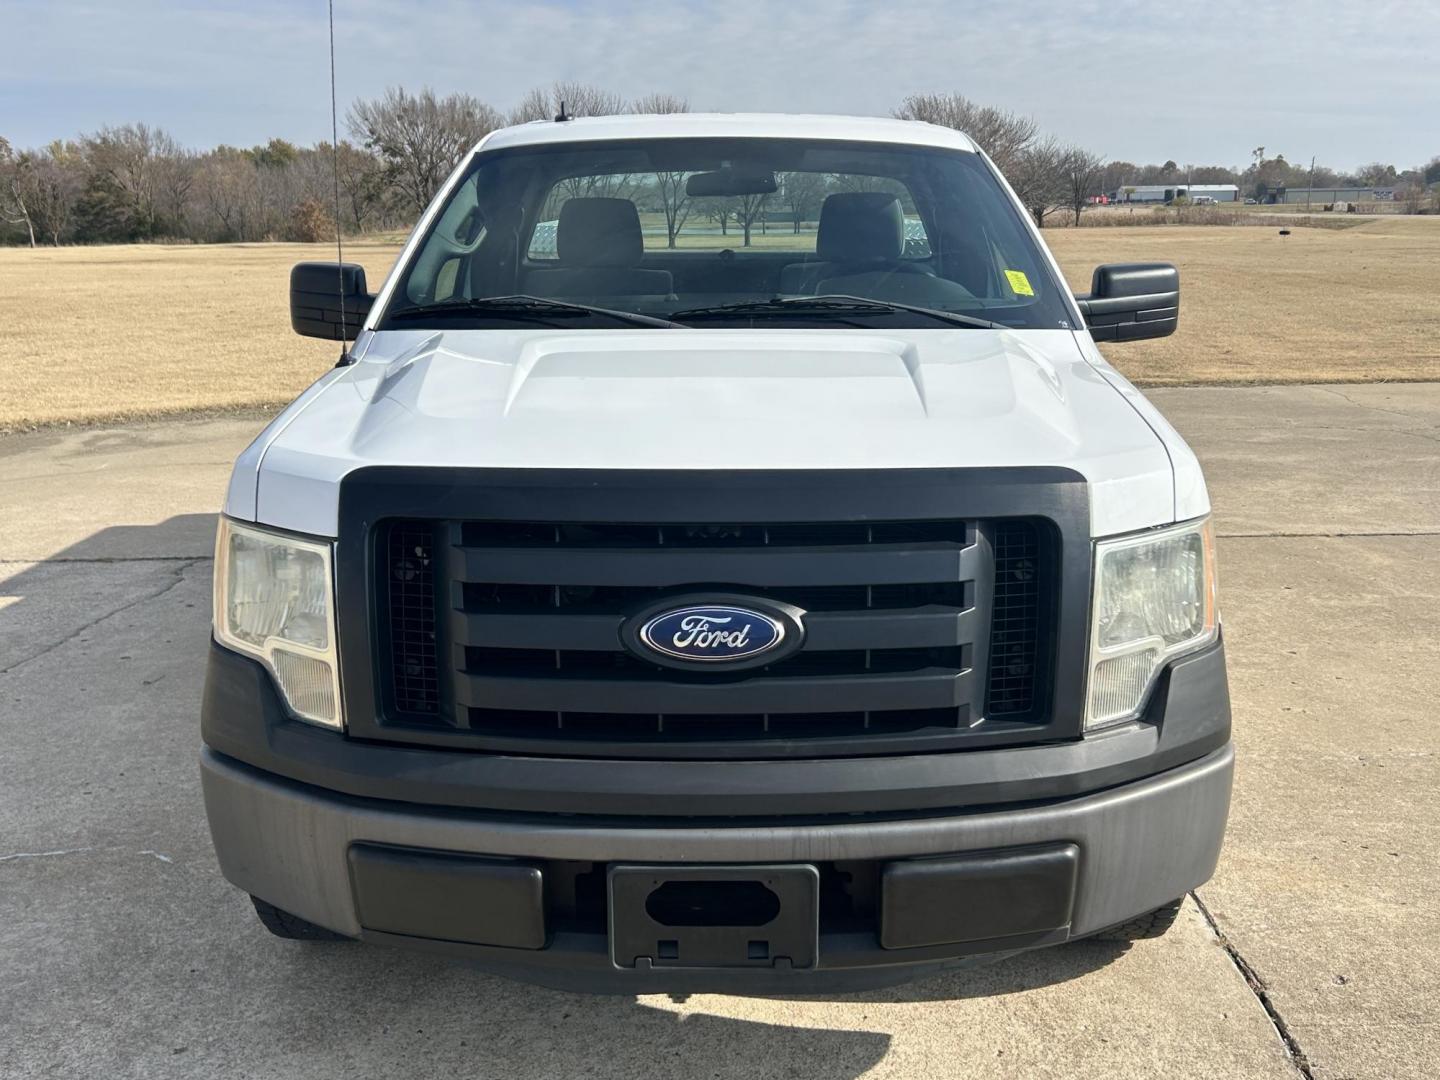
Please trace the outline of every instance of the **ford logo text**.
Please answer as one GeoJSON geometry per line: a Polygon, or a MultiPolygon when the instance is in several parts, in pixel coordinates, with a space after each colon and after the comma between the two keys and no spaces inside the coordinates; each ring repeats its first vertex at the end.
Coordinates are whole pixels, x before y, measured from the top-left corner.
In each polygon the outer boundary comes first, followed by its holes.
{"type": "Polygon", "coordinates": [[[778,648],[787,638],[787,627],[782,619],[750,608],[726,605],[703,606],[695,605],[668,609],[650,615],[639,627],[637,636],[643,648],[663,657],[690,662],[731,663],[753,659],[778,648]]]}

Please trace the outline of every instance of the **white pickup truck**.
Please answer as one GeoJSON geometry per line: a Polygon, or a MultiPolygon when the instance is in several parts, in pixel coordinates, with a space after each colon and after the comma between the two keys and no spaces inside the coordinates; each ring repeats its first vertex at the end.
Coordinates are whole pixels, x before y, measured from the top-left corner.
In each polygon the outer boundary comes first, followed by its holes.
{"type": "Polygon", "coordinates": [[[291,274],[291,320],[299,333],[354,343],[236,462],[217,539],[214,633],[202,714],[204,796],[222,870],[282,938],[345,938],[459,955],[516,978],[607,992],[854,988],[1089,935],[1132,937],[1164,932],[1184,895],[1214,872],[1228,811],[1233,759],[1209,501],[1197,459],[1162,416],[1102,358],[1094,343],[1164,336],[1177,327],[1179,276],[1167,263],[1101,266],[1088,295],[1074,296],[1005,179],[964,134],[920,123],[829,116],[689,116],[558,119],[493,132],[454,170],[374,297],[359,265],[301,263],[291,274]]]}

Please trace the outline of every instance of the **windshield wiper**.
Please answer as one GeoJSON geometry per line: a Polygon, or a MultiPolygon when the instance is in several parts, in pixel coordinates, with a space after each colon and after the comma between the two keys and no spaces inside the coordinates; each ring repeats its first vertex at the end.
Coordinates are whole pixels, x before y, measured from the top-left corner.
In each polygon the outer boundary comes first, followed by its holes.
{"type": "Polygon", "coordinates": [[[389,313],[386,320],[400,320],[480,314],[508,315],[522,317],[551,315],[560,316],[590,315],[606,317],[629,325],[664,328],[683,328],[682,323],[638,313],[611,309],[592,305],[561,301],[523,294],[478,298],[463,298],[410,307],[389,313]]]}
{"type": "Polygon", "coordinates": [[[1002,329],[1002,324],[945,310],[843,294],[823,294],[817,296],[777,297],[766,300],[745,302],[684,310],[672,313],[677,319],[692,318],[731,314],[790,314],[806,311],[821,311],[859,313],[867,311],[896,313],[901,312],[917,314],[953,325],[973,328],[1002,329]]]}

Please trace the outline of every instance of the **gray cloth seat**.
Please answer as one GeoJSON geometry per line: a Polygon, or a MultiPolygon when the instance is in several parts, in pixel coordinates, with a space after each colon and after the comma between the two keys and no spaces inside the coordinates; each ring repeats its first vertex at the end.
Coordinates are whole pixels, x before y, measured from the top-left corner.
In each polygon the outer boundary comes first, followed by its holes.
{"type": "Polygon", "coordinates": [[[533,270],[526,275],[524,292],[547,297],[641,297],[668,298],[674,289],[672,275],[667,271],[638,268],[643,255],[643,239],[638,213],[633,202],[628,199],[589,197],[570,199],[562,206],[556,229],[557,267],[533,270]]]}
{"type": "Polygon", "coordinates": [[[817,233],[815,259],[786,265],[781,271],[780,291],[785,294],[815,293],[822,282],[833,280],[861,281],[891,274],[931,274],[928,269],[903,260],[904,240],[904,217],[897,195],[885,192],[831,193],[822,204],[817,233]]]}

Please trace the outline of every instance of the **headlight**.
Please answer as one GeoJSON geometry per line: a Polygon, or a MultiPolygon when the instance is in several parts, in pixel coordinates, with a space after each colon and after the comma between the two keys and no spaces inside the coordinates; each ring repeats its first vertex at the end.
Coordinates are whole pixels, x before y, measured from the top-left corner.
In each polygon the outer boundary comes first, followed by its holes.
{"type": "Polygon", "coordinates": [[[331,548],[327,542],[308,541],[247,526],[222,518],[218,529],[214,577],[214,631],[218,642],[262,661],[272,673],[290,710],[299,718],[334,728],[342,728],[335,640],[331,548]]]}
{"type": "Polygon", "coordinates": [[[1096,544],[1086,729],[1133,716],[1139,711],[1160,668],[1171,658],[1213,642],[1218,632],[1214,535],[1209,519],[1131,537],[1096,544]]]}

